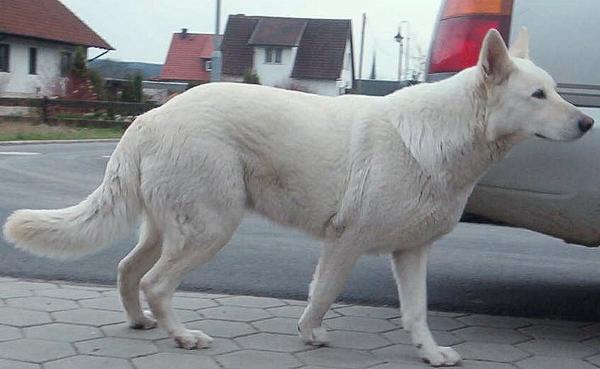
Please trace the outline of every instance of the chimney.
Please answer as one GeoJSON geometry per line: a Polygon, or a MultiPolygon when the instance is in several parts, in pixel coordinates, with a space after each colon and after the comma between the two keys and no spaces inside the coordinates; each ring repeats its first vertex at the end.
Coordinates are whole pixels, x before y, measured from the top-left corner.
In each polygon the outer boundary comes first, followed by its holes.
{"type": "Polygon", "coordinates": [[[188,29],[187,28],[183,28],[181,29],[181,33],[180,35],[181,39],[185,39],[187,36],[188,29]]]}

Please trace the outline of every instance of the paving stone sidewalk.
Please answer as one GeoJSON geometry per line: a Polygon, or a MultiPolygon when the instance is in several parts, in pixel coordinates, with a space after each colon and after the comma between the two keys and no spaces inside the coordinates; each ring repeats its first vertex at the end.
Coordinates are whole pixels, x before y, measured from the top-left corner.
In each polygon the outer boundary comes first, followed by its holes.
{"type": "MultiPolygon", "coordinates": [[[[124,323],[124,315],[115,288],[78,284],[0,278],[0,369],[209,369],[360,368],[383,369],[412,369],[429,367],[418,359],[407,334],[402,331],[397,309],[338,304],[326,316],[325,324],[329,328],[332,341],[330,347],[316,348],[302,344],[296,334],[296,322],[305,302],[281,299],[184,292],[177,293],[174,303],[180,317],[190,328],[201,329],[216,339],[210,349],[187,351],[175,347],[162,330],[137,331],[128,329],[124,323]]],[[[600,367],[600,323],[556,321],[468,314],[431,312],[429,322],[440,344],[453,346],[463,356],[462,369],[588,369],[600,367]]]]}

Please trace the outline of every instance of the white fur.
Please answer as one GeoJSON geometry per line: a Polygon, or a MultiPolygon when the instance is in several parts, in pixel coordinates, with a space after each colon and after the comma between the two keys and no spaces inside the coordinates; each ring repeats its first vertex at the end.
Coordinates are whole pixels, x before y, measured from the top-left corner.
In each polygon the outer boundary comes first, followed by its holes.
{"type": "MultiPolygon", "coordinates": [[[[4,227],[5,236],[19,247],[50,256],[64,257],[88,252],[100,247],[142,214],[143,226],[138,246],[119,264],[119,288],[131,327],[152,328],[157,322],[184,348],[206,347],[211,338],[200,332],[187,330],[177,319],[169,300],[186,272],[209,260],[230,238],[248,208],[282,224],[296,227],[324,240],[323,251],[310,288],[310,302],[297,325],[302,339],[314,344],[326,344],[327,338],[321,326],[322,318],[338,294],[357,259],[364,253],[392,253],[394,273],[398,282],[404,327],[409,330],[421,356],[433,365],[453,365],[461,359],[453,349],[437,346],[426,323],[426,268],[428,252],[433,241],[453,229],[476,182],[495,159],[501,158],[515,143],[535,133],[554,139],[568,140],[581,136],[576,124],[584,115],[555,94],[552,78],[527,60],[510,57],[497,31],[490,31],[484,42],[479,64],[445,81],[407,88],[385,97],[346,96],[333,98],[242,84],[210,84],[193,89],[137,119],[128,130],[110,160],[103,183],[85,202],[63,210],[15,211],[4,227]],[[139,286],[147,296],[152,314],[142,312],[139,302],[139,286]],[[548,99],[539,101],[530,96],[538,88],[547,89],[548,99]]],[[[520,41],[520,55],[525,55],[526,42],[520,41]]]]}

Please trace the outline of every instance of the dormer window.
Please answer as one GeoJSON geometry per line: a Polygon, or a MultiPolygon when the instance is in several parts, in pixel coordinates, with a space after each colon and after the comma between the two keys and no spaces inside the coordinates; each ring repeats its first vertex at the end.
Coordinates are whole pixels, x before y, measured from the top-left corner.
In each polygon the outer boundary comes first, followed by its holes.
{"type": "Polygon", "coordinates": [[[265,63],[276,64],[281,64],[282,62],[282,48],[277,48],[269,47],[265,49],[265,63]]]}

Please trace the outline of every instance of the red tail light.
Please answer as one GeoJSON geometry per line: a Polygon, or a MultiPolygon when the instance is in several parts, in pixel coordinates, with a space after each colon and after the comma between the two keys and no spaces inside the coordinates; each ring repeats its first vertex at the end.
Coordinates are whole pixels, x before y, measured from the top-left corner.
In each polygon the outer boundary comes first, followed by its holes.
{"type": "Polygon", "coordinates": [[[477,64],[482,40],[489,29],[496,28],[507,42],[509,34],[513,0],[446,0],[440,13],[440,18],[431,48],[428,73],[454,73],[477,64]]]}

